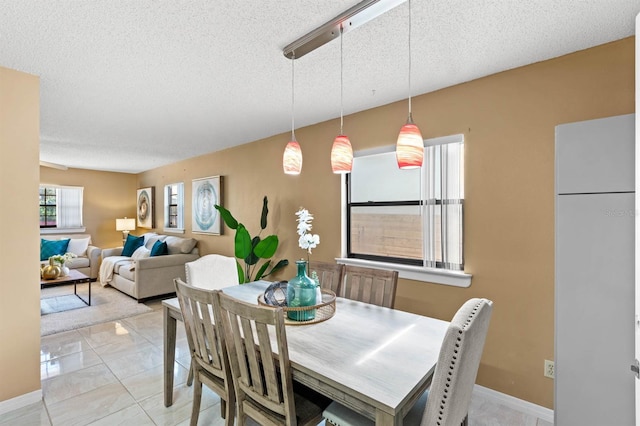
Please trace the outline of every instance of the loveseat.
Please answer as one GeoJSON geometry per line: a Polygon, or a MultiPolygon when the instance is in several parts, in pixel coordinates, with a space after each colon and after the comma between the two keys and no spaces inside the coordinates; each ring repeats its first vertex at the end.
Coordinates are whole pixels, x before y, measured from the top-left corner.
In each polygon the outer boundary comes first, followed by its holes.
{"type": "Polygon", "coordinates": [[[65,264],[71,269],[75,269],[90,277],[93,281],[97,280],[99,271],[102,249],[92,245],[91,236],[88,234],[41,234],[41,253],[40,264],[43,266],[49,263],[48,259],[51,255],[56,254],[74,253],[77,256],[65,264]],[[47,242],[61,242],[61,240],[69,240],[67,245],[62,244],[63,248],[55,253],[48,251],[46,246],[51,245],[47,242]]]}
{"type": "Polygon", "coordinates": [[[102,250],[102,265],[100,269],[100,283],[104,286],[109,285],[140,301],[154,297],[175,293],[174,278],[186,279],[185,272],[185,263],[195,260],[199,257],[199,252],[196,239],[162,235],[154,233],[147,233],[140,236],[143,240],[142,244],[132,253],[125,251],[131,248],[130,241],[140,237],[129,235],[124,247],[120,247],[102,250]],[[165,243],[166,254],[153,255],[154,246],[161,246],[165,243]]]}

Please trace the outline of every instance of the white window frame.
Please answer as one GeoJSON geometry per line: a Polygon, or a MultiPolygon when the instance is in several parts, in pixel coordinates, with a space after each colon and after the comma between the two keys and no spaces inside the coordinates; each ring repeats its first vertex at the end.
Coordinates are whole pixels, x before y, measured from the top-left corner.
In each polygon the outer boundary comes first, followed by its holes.
{"type": "Polygon", "coordinates": [[[39,188],[54,188],[56,191],[56,227],[40,228],[40,234],[79,233],[87,231],[83,223],[83,195],[84,187],[76,186],[64,186],[52,184],[39,184],[39,188]],[[72,209],[71,214],[65,215],[60,213],[67,209],[72,209]],[[60,219],[66,217],[68,222],[65,224],[65,219],[60,219]]]}
{"type": "Polygon", "coordinates": [[[184,182],[177,182],[175,183],[167,184],[164,188],[164,233],[174,233],[183,234],[185,233],[184,224],[184,182]],[[169,227],[170,211],[171,203],[170,196],[172,186],[177,186],[177,227],[169,227]]]}
{"type": "MultiPolygon", "coordinates": [[[[413,280],[459,287],[469,287],[471,284],[472,275],[463,271],[459,271],[432,267],[409,265],[398,263],[385,262],[352,258],[347,257],[347,234],[349,231],[347,227],[347,191],[346,176],[342,174],[341,179],[341,257],[336,259],[337,262],[342,264],[374,268],[379,269],[391,269],[399,271],[399,277],[413,280]]],[[[464,135],[461,134],[429,139],[425,139],[425,146],[438,145],[457,142],[464,142],[464,135]]],[[[355,152],[353,156],[363,156],[391,152],[395,150],[395,146],[392,145],[383,147],[355,152]]]]}

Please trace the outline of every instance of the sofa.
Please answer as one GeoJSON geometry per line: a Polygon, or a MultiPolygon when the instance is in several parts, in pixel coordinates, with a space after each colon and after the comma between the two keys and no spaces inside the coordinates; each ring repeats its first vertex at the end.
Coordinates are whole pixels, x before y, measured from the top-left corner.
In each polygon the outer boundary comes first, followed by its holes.
{"type": "Polygon", "coordinates": [[[65,249],[54,254],[64,254],[69,251],[77,256],[65,264],[71,269],[75,269],[90,277],[92,281],[96,281],[98,277],[102,250],[97,247],[92,245],[91,235],[87,234],[41,234],[41,256],[40,261],[41,267],[49,263],[48,258],[51,252],[45,253],[43,246],[48,244],[42,240],[51,241],[70,240],[65,249]]]}
{"type": "Polygon", "coordinates": [[[127,250],[130,239],[139,238],[130,234],[124,247],[120,247],[102,250],[102,261],[100,271],[100,283],[104,286],[109,285],[139,301],[175,293],[174,278],[186,279],[185,272],[185,263],[193,261],[200,257],[196,239],[156,234],[151,232],[142,235],[144,243],[131,254],[123,256],[123,250],[127,250]],[[155,246],[162,243],[166,244],[166,254],[152,256],[151,253],[155,246]]]}

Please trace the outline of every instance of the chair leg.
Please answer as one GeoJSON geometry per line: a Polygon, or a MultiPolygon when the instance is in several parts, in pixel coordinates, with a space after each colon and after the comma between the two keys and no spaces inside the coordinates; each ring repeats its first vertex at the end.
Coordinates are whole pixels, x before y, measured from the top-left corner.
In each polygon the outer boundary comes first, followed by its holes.
{"type": "Polygon", "coordinates": [[[191,416],[190,426],[197,426],[200,408],[201,404],[202,390],[202,384],[197,374],[194,374],[193,397],[192,413],[191,416]]]}
{"type": "Polygon", "coordinates": [[[193,371],[193,365],[190,365],[187,381],[187,386],[191,386],[193,383],[194,374],[193,371]]]}

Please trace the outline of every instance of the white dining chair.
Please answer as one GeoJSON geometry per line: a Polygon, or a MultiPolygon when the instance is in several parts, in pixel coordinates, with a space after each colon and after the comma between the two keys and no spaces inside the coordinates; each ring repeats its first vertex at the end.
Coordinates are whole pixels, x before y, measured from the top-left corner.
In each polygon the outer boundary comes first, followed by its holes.
{"type": "MultiPolygon", "coordinates": [[[[404,418],[404,426],[452,426],[467,425],[469,404],[481,357],[492,311],[492,301],[485,299],[474,298],[465,302],[452,319],[444,338],[430,388],[418,400],[404,418]]],[[[333,424],[337,426],[363,426],[374,425],[373,421],[334,401],[323,413],[323,417],[327,420],[327,424],[333,424]]]]}
{"type": "Polygon", "coordinates": [[[236,261],[234,257],[229,257],[216,254],[210,254],[201,257],[194,261],[185,263],[186,277],[186,282],[193,286],[213,290],[239,284],[236,261]]]}

